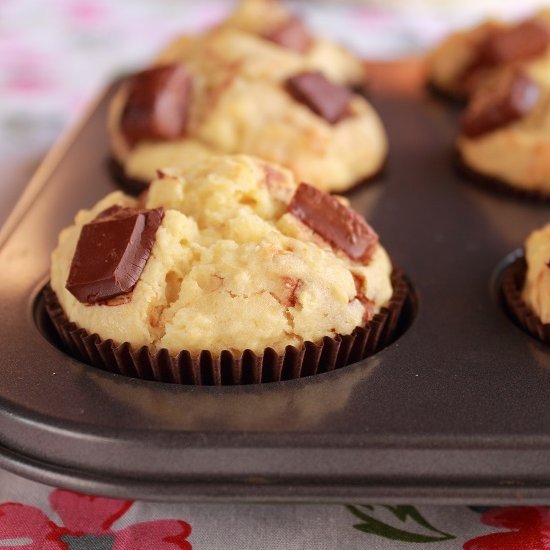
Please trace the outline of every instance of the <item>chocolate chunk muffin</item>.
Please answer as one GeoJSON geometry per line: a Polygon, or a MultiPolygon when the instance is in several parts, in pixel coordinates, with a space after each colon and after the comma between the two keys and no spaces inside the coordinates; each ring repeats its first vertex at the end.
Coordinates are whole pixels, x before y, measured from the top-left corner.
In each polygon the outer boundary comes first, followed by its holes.
{"type": "Polygon", "coordinates": [[[461,119],[461,129],[457,144],[462,163],[467,167],[473,179],[498,182],[501,188],[505,185],[508,189],[539,198],[550,198],[550,90],[542,87],[527,73],[520,68],[506,70],[477,90],[468,105],[461,119]]]}
{"type": "MultiPolygon", "coordinates": [[[[211,54],[210,50],[199,49],[186,63],[150,68],[136,75],[124,83],[112,101],[109,118],[112,153],[125,178],[146,183],[154,178],[157,169],[167,166],[181,167],[212,154],[249,154],[288,167],[300,179],[326,191],[343,191],[380,171],[387,154],[387,139],[380,119],[369,103],[360,95],[354,94],[319,71],[309,70],[306,64],[290,58],[289,63],[267,63],[265,67],[275,67],[277,75],[269,78],[253,76],[255,69],[248,72],[248,65],[228,63],[211,54]]],[[[248,53],[254,66],[262,63],[262,51],[251,49],[248,53]]],[[[229,44],[249,40],[248,36],[236,35],[230,30],[229,44]]]]}
{"type": "Polygon", "coordinates": [[[524,301],[537,316],[543,324],[550,325],[550,223],[542,228],[533,232],[528,238],[525,245],[525,257],[527,268],[524,288],[522,294],[524,301]]]}
{"type": "Polygon", "coordinates": [[[506,304],[511,315],[525,330],[544,343],[550,345],[550,223],[529,234],[524,246],[524,256],[517,259],[512,265],[508,267],[503,277],[502,288],[506,304]]]}
{"type": "MultiPolygon", "coordinates": [[[[246,156],[211,157],[186,168],[163,170],[140,200],[116,191],[89,210],[79,212],[73,225],[62,231],[52,258],[51,287],[61,310],[49,309],[63,339],[71,345],[75,340],[74,331],[84,331],[83,340],[93,334],[99,339],[85,360],[106,368],[96,350],[108,340],[111,350],[126,345],[127,355],[143,350],[155,365],[159,355],[177,362],[182,355],[195,364],[204,352],[217,363],[228,353],[240,360],[246,354],[283,357],[290,346],[297,351],[321,345],[326,339],[340,342],[342,337],[375,326],[377,335],[370,335],[380,344],[390,339],[407,291],[403,279],[392,279],[392,263],[371,226],[342,201],[302,182],[299,186],[292,173],[280,167],[246,156]]],[[[73,347],[81,354],[85,343],[73,347]]]]}
{"type": "Polygon", "coordinates": [[[211,154],[249,154],[280,164],[294,171],[299,178],[323,190],[341,192],[375,175],[381,170],[387,155],[387,140],[383,126],[377,114],[365,98],[349,90],[363,81],[363,66],[359,60],[335,44],[312,35],[303,22],[276,0],[245,0],[226,21],[209,32],[191,37],[184,37],[169,46],[157,59],[154,66],[130,78],[112,100],[109,121],[114,174],[122,182],[142,190],[154,177],[157,169],[167,166],[182,166],[211,154]]]}

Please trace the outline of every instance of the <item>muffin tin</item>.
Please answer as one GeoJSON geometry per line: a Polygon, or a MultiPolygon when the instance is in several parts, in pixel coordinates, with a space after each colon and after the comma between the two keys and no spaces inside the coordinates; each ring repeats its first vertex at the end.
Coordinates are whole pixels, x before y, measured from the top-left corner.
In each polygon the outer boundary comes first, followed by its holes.
{"type": "Polygon", "coordinates": [[[500,275],[528,233],[550,219],[550,206],[489,192],[464,182],[453,168],[452,147],[458,111],[414,89],[403,95],[377,94],[372,99],[384,119],[392,146],[386,169],[376,182],[348,193],[353,205],[375,226],[396,264],[404,268],[416,289],[409,306],[410,327],[392,345],[360,363],[333,372],[293,381],[233,387],[194,387],[141,381],[87,367],[59,350],[44,315],[41,291],[48,279],[49,257],[61,228],[69,224],[78,208],[89,206],[114,187],[105,165],[108,153],[105,119],[110,89],[74,134],[48,156],[0,234],[1,302],[0,466],[32,479],[93,494],[161,500],[206,499],[293,501],[496,503],[523,501],[550,502],[550,349],[516,327],[503,310],[498,289],[500,275]]]}

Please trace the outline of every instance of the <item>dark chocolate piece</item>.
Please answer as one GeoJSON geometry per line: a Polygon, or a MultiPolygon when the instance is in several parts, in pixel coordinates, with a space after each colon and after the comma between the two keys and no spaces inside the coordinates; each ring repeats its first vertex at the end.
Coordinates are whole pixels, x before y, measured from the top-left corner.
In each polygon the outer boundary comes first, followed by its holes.
{"type": "Polygon", "coordinates": [[[134,75],[130,80],[127,100],[121,118],[121,130],[128,144],[132,146],[143,140],[151,139],[174,140],[185,135],[189,114],[192,90],[192,81],[186,69],[180,64],[149,69],[134,75]]]}
{"type": "Polygon", "coordinates": [[[483,25],[484,37],[479,37],[477,41],[472,45],[474,49],[474,55],[468,64],[460,71],[456,74],[454,85],[457,91],[458,100],[466,101],[472,94],[476,90],[480,80],[484,75],[488,67],[493,66],[485,52],[487,46],[496,35],[502,31],[502,26],[489,22],[483,25]]]}
{"type": "Polygon", "coordinates": [[[304,53],[308,51],[313,44],[313,38],[304,23],[298,17],[291,17],[275,28],[263,35],[264,38],[285,48],[300,53],[304,53]]]}
{"type": "Polygon", "coordinates": [[[517,70],[505,73],[490,86],[481,88],[476,92],[467,107],[461,119],[461,130],[464,135],[470,138],[476,138],[517,121],[530,112],[537,102],[540,95],[540,90],[537,84],[524,72],[517,70]]]}
{"type": "Polygon", "coordinates": [[[479,59],[481,64],[490,66],[513,63],[528,60],[544,54],[550,45],[550,29],[542,23],[534,20],[529,20],[509,28],[503,29],[488,36],[486,41],[481,46],[479,52],[479,59]]]}
{"type": "Polygon", "coordinates": [[[144,210],[114,206],[103,211],[91,222],[83,226],[80,235],[72,261],[66,287],[80,302],[90,304],[101,302],[131,292],[139,279],[149,257],[155,241],[156,232],[164,216],[164,209],[144,210]]]}
{"type": "Polygon", "coordinates": [[[328,242],[341,250],[353,260],[361,262],[365,262],[369,260],[378,242],[378,236],[366,221],[357,213],[343,204],[336,198],[305,183],[301,183],[288,207],[288,211],[328,242]]]}
{"type": "Polygon", "coordinates": [[[304,104],[328,122],[333,124],[339,121],[349,113],[348,108],[353,95],[348,89],[330,81],[320,71],[313,71],[311,72],[304,72],[289,78],[286,82],[286,86],[289,93],[298,101],[304,104]]]}
{"type": "Polygon", "coordinates": [[[375,302],[367,297],[363,292],[364,280],[356,274],[353,274],[354,281],[356,290],[356,295],[355,299],[356,299],[364,306],[363,322],[368,322],[374,315],[375,302]]]}
{"type": "Polygon", "coordinates": [[[476,46],[476,54],[471,61],[457,77],[456,85],[462,94],[469,95],[476,90],[480,78],[488,68],[525,61],[544,54],[550,45],[550,28],[541,22],[534,20],[529,20],[512,27],[506,28],[489,23],[485,25],[486,29],[486,35],[476,46]]]}

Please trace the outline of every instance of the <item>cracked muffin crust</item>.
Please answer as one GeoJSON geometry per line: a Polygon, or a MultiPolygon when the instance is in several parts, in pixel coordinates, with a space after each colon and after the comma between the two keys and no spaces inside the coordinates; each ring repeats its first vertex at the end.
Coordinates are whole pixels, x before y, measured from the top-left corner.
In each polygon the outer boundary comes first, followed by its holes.
{"type": "Polygon", "coordinates": [[[211,157],[186,168],[164,170],[139,200],[118,192],[110,194],[90,210],[78,212],[74,224],[61,232],[58,245],[52,256],[51,285],[68,319],[90,332],[119,343],[128,341],[135,348],[146,346],[153,350],[164,348],[174,355],[185,349],[194,355],[205,349],[218,355],[224,348],[237,353],[247,349],[260,353],[269,346],[281,353],[287,345],[299,346],[305,341],[317,342],[325,336],[351,333],[355,327],[364,326],[392,297],[391,275],[392,267],[387,254],[368,225],[342,202],[331,207],[346,214],[346,225],[360,227],[368,236],[364,249],[359,250],[327,233],[308,211],[320,202],[338,200],[311,188],[304,189],[314,198],[298,201],[298,185],[290,171],[257,159],[243,156],[211,157]],[[136,284],[126,300],[117,298],[89,304],[80,301],[65,287],[83,227],[111,211],[114,205],[135,212],[164,211],[150,253],[136,284]]]}

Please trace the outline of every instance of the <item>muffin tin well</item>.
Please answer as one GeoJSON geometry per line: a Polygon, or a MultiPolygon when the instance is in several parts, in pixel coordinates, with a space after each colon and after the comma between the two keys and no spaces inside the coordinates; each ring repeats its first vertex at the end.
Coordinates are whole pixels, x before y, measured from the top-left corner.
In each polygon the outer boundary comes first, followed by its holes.
{"type": "Polygon", "coordinates": [[[500,302],[513,323],[536,339],[550,346],[550,325],[542,323],[539,317],[532,311],[524,300],[522,295],[522,291],[524,287],[527,270],[527,264],[522,250],[517,250],[508,255],[499,267],[496,279],[497,283],[496,288],[500,302]]]}
{"type": "Polygon", "coordinates": [[[0,324],[2,347],[0,398],[0,465],[33,479],[90,493],[143,498],[235,500],[434,502],[488,503],[525,501],[550,502],[550,354],[547,347],[513,325],[496,298],[491,276],[502,258],[521,246],[527,234],[550,219],[549,205],[519,200],[465,184],[453,168],[452,145],[456,129],[457,110],[412,89],[410,95],[392,96],[374,93],[372,99],[387,125],[391,146],[387,169],[377,182],[348,193],[351,203],[376,227],[387,250],[413,282],[418,302],[414,322],[400,338],[374,356],[344,369],[283,383],[227,387],[197,387],[146,382],[90,368],[64,354],[44,336],[39,294],[47,279],[51,253],[60,229],[70,223],[75,213],[115,188],[104,166],[108,151],[105,123],[108,93],[63,147],[55,149],[40,170],[0,235],[0,261],[3,267],[0,290],[3,315],[0,324]]]}
{"type": "Polygon", "coordinates": [[[397,268],[392,275],[394,290],[390,309],[385,308],[373,318],[367,328],[354,330],[351,335],[333,338],[326,337],[318,344],[306,342],[303,355],[297,347],[289,346],[280,357],[274,350],[268,350],[263,358],[247,349],[240,360],[228,350],[222,352],[218,362],[209,351],[202,351],[195,360],[186,353],[172,359],[166,349],[151,355],[145,348],[133,352],[129,343],[116,345],[111,341],[102,341],[98,335],[91,335],[68,320],[51,287],[47,284],[38,294],[34,308],[35,321],[41,333],[61,351],[87,364],[110,372],[145,380],[171,383],[226,386],[244,384],[281,382],[321,374],[353,364],[374,354],[397,340],[407,329],[413,321],[417,304],[412,286],[402,271],[397,268]]]}

